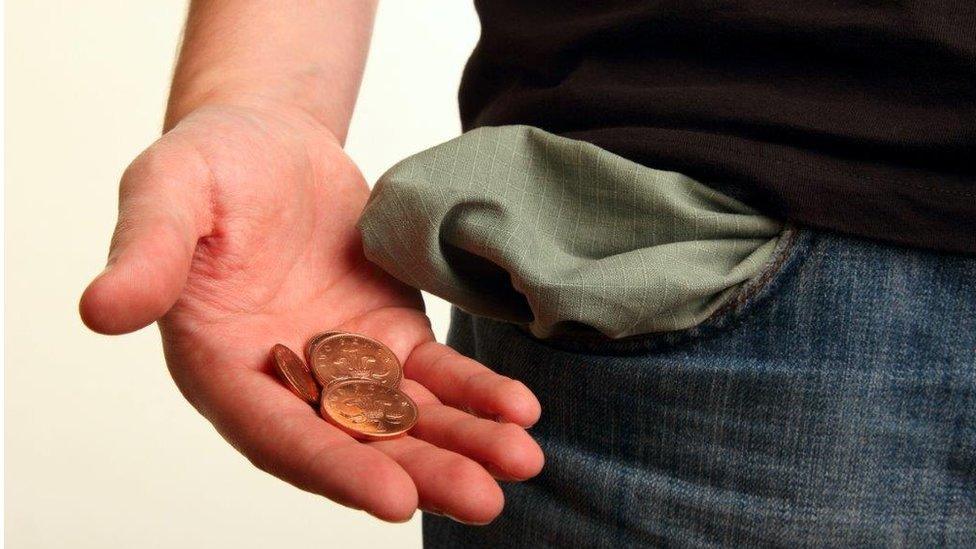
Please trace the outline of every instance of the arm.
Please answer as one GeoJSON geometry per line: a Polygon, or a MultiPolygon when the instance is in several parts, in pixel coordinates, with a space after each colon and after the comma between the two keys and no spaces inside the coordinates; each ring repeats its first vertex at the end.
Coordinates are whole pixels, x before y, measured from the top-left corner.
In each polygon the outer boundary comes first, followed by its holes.
{"type": "Polygon", "coordinates": [[[376,6],[376,1],[296,0],[212,0],[192,2],[187,20],[184,39],[175,73],[165,124],[167,130],[200,105],[225,103],[251,105],[272,104],[303,110],[332,132],[340,142],[344,142],[365,65],[376,6]]]}
{"type": "Polygon", "coordinates": [[[499,513],[504,500],[495,479],[518,480],[533,476],[542,468],[542,452],[524,429],[539,418],[539,403],[524,385],[506,378],[434,341],[419,294],[366,261],[356,224],[370,190],[342,148],[366,53],[374,5],[362,2],[213,0],[192,5],[168,110],[165,134],[132,162],[121,179],[119,219],[106,268],[86,289],[80,305],[83,321],[96,332],[119,334],[158,322],[169,372],[187,400],[257,467],[299,487],[388,520],[406,520],[419,506],[469,522],[488,522],[499,513]],[[319,418],[315,411],[276,381],[271,373],[267,350],[279,342],[299,350],[307,337],[324,330],[356,331],[387,343],[405,367],[402,387],[420,406],[420,421],[408,437],[361,444],[319,418]]]}

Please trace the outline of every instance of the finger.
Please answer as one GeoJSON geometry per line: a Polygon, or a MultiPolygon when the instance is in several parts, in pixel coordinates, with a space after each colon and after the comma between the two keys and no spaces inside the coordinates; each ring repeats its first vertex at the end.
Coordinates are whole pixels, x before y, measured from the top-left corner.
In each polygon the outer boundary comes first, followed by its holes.
{"type": "Polygon", "coordinates": [[[501,423],[477,417],[448,406],[432,403],[419,406],[418,424],[411,430],[411,435],[437,446],[466,456],[480,463],[494,476],[503,480],[524,480],[539,474],[544,464],[543,451],[524,428],[512,423],[501,423]]]}
{"type": "Polygon", "coordinates": [[[398,522],[408,520],[416,510],[418,502],[417,490],[407,472],[383,452],[357,441],[321,419],[314,410],[264,372],[245,369],[216,369],[198,383],[204,387],[199,408],[210,419],[221,434],[257,467],[304,490],[319,494],[346,506],[364,510],[381,519],[398,522]]]}
{"type": "Polygon", "coordinates": [[[410,432],[411,435],[434,445],[466,456],[478,462],[495,477],[502,480],[525,480],[539,474],[544,464],[544,456],[540,447],[524,428],[511,423],[500,423],[477,417],[452,407],[442,405],[432,393],[414,380],[404,379],[399,388],[411,397],[419,407],[418,422],[410,432]]]}
{"type": "Polygon", "coordinates": [[[380,450],[395,460],[412,478],[417,489],[421,508],[439,514],[447,515],[461,522],[472,524],[486,524],[499,515],[504,504],[504,497],[498,484],[484,468],[472,460],[453,452],[439,448],[411,436],[392,440],[371,442],[370,446],[380,450]]]}
{"type": "Polygon", "coordinates": [[[444,403],[458,408],[469,409],[481,415],[518,424],[527,427],[533,425],[540,417],[541,407],[537,399],[527,387],[519,381],[497,374],[485,366],[460,354],[447,346],[432,342],[418,346],[410,355],[404,365],[404,374],[425,386],[444,403]]]}
{"type": "Polygon", "coordinates": [[[97,332],[115,334],[133,331],[153,322],[166,313],[178,298],[184,285],[198,239],[209,232],[210,216],[208,169],[200,155],[167,144],[164,137],[134,161],[123,176],[120,188],[119,217],[105,270],[91,282],[81,298],[80,311],[84,323],[97,332]]]}

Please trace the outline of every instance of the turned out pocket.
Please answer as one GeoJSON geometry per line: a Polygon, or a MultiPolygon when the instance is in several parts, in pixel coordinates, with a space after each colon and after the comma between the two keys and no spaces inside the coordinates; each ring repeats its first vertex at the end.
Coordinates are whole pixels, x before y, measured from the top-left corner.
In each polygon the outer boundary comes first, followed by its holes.
{"type": "Polygon", "coordinates": [[[597,354],[631,354],[643,352],[657,348],[681,345],[703,337],[715,337],[734,328],[746,319],[790,297],[795,290],[788,283],[810,254],[814,235],[810,230],[787,226],[779,236],[773,251],[760,269],[749,279],[730,289],[723,295],[721,304],[706,318],[696,325],[678,330],[656,332],[621,338],[610,338],[581,326],[578,330],[554,337],[540,338],[533,336],[525,327],[517,327],[524,335],[542,344],[569,351],[597,354]]]}

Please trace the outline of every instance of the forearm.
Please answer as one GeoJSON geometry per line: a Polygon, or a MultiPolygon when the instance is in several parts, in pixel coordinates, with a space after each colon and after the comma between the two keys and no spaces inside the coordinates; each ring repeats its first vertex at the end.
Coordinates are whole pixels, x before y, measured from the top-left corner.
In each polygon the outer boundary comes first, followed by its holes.
{"type": "Polygon", "coordinates": [[[366,58],[375,10],[375,0],[194,0],[191,4],[167,110],[165,128],[169,129],[188,113],[200,106],[210,104],[272,105],[304,111],[329,128],[340,141],[344,141],[359,87],[366,58]]]}

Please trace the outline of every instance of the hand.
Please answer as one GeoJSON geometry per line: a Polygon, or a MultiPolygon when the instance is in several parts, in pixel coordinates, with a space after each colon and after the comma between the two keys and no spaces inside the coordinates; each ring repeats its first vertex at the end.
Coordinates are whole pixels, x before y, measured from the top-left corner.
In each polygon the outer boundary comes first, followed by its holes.
{"type": "Polygon", "coordinates": [[[170,373],[186,399],[256,466],[296,486],[390,521],[407,521],[418,507],[471,523],[486,523],[499,515],[504,497],[495,479],[518,480],[535,476],[544,464],[541,450],[524,429],[540,417],[539,402],[523,384],[502,376],[434,341],[419,293],[392,278],[364,259],[356,223],[370,190],[331,132],[303,113],[280,108],[208,106],[193,112],[131,163],[121,182],[119,219],[106,268],[86,289],[79,306],[85,323],[95,331],[112,335],[132,331],[158,320],[170,373]],[[272,374],[268,349],[280,341],[300,353],[306,339],[318,331],[339,330],[361,333],[385,342],[405,365],[402,389],[420,405],[420,420],[408,437],[361,444],[320,418],[315,410],[287,390],[272,374]]]}

